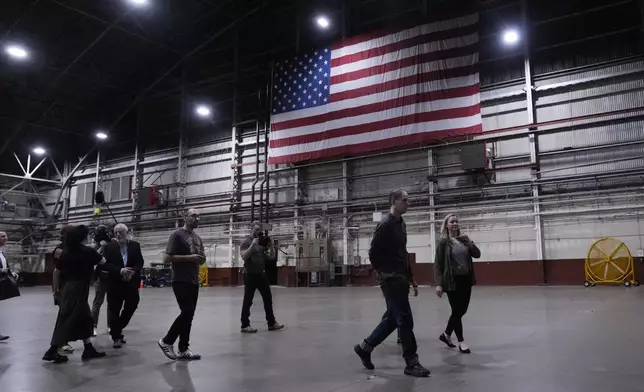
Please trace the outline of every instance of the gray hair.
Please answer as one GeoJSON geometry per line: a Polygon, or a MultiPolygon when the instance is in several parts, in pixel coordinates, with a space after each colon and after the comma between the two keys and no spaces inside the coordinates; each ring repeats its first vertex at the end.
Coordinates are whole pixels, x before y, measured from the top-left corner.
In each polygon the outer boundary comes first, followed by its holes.
{"type": "Polygon", "coordinates": [[[116,232],[118,230],[125,230],[126,232],[130,232],[129,231],[128,227],[124,224],[122,223],[120,223],[116,225],[113,230],[116,232]]]}
{"type": "Polygon", "coordinates": [[[195,208],[191,208],[186,210],[184,216],[190,216],[195,214],[199,214],[199,211],[195,208]]]}

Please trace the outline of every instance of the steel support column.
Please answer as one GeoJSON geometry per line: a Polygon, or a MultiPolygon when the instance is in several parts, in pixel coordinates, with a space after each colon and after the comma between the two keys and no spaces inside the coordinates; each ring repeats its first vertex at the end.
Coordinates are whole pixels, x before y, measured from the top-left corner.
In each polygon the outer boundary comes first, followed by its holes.
{"type": "Polygon", "coordinates": [[[349,259],[349,252],[350,254],[349,245],[348,212],[346,205],[350,199],[349,194],[349,171],[348,162],[344,161],[342,166],[343,174],[343,202],[345,206],[342,211],[343,215],[343,256],[344,264],[347,268],[347,272],[349,275],[349,267],[352,263],[349,259]]]}
{"type": "MultiPolygon", "coordinates": [[[[428,175],[430,179],[428,185],[429,211],[429,222],[436,222],[435,196],[437,188],[435,181],[431,179],[435,176],[436,168],[433,149],[428,149],[428,175]]],[[[430,223],[430,236],[429,240],[430,256],[430,260],[433,264],[435,253],[435,247],[437,243],[437,233],[435,223],[430,223]]]]}
{"type": "Polygon", "coordinates": [[[139,129],[139,120],[137,115],[137,135],[135,147],[134,158],[132,193],[132,199],[133,221],[139,221],[141,217],[140,213],[141,205],[140,207],[141,194],[144,180],[143,175],[143,168],[140,163],[144,158],[144,154],[141,153],[139,143],[139,138],[140,134],[139,129]]]}
{"type": "MultiPolygon", "coordinates": [[[[533,210],[535,216],[534,221],[534,225],[536,244],[536,250],[537,260],[544,260],[544,250],[543,227],[541,215],[539,197],[540,193],[539,184],[532,184],[533,210]]],[[[529,136],[530,156],[530,162],[533,166],[532,173],[532,180],[537,182],[540,178],[539,169],[539,157],[538,136],[532,132],[529,136]]],[[[545,282],[545,271],[544,273],[544,284],[545,282]]]]}
{"type": "MultiPolygon", "coordinates": [[[[534,89],[532,75],[530,51],[530,25],[528,15],[528,7],[527,0],[521,0],[521,6],[523,30],[523,44],[524,60],[525,80],[526,102],[527,117],[529,130],[536,130],[536,126],[529,126],[537,123],[535,105],[533,93],[534,89]]],[[[535,242],[537,260],[541,261],[542,282],[546,284],[546,277],[544,259],[544,252],[543,227],[540,211],[540,205],[539,201],[540,189],[539,185],[535,183],[532,188],[534,220],[535,242]]],[[[538,136],[533,131],[528,134],[530,154],[530,162],[533,166],[532,173],[532,180],[536,182],[539,178],[539,157],[538,136]]]]}
{"type": "MultiPolygon", "coordinates": [[[[184,67],[182,74],[181,114],[180,119],[179,149],[178,153],[177,172],[177,190],[176,203],[179,209],[183,208],[182,206],[186,204],[186,191],[187,173],[188,161],[187,157],[189,148],[187,135],[188,115],[187,116],[188,109],[187,94],[185,86],[186,84],[186,68],[184,67]]],[[[183,212],[179,212],[179,216],[183,216],[183,212]]]]}
{"type": "MultiPolygon", "coordinates": [[[[302,196],[301,188],[300,183],[300,171],[297,167],[294,170],[294,219],[293,223],[295,228],[293,238],[294,244],[296,244],[299,239],[300,224],[299,219],[299,207],[302,196]]],[[[298,266],[298,254],[297,247],[295,247],[294,254],[294,266],[298,266]]]]}

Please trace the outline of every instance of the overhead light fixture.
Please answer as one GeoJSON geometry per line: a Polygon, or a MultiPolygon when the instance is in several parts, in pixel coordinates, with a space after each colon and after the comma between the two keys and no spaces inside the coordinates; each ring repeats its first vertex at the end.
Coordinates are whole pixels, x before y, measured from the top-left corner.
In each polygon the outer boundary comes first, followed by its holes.
{"type": "Polygon", "coordinates": [[[33,153],[37,155],[44,155],[46,152],[47,151],[43,148],[41,147],[37,147],[33,149],[33,153]]]}
{"type": "Polygon", "coordinates": [[[520,39],[518,31],[514,29],[507,29],[503,34],[503,40],[504,44],[509,45],[507,46],[514,45],[519,42],[519,38],[520,39]]]}
{"type": "Polygon", "coordinates": [[[21,60],[27,59],[29,55],[28,51],[22,46],[18,45],[11,44],[6,46],[5,47],[5,53],[14,59],[21,60]]]}
{"type": "Polygon", "coordinates": [[[209,106],[203,105],[198,105],[195,110],[196,114],[199,116],[204,118],[207,117],[211,116],[211,110],[209,106]]]}
{"type": "Polygon", "coordinates": [[[144,6],[148,4],[148,0],[127,0],[132,4],[138,6],[144,6]]]}
{"type": "Polygon", "coordinates": [[[316,20],[317,25],[321,28],[325,29],[329,27],[330,26],[330,22],[328,18],[325,16],[318,16],[316,20]]]}
{"type": "Polygon", "coordinates": [[[104,132],[100,131],[96,133],[96,138],[100,140],[104,140],[108,138],[108,135],[104,132]]]}

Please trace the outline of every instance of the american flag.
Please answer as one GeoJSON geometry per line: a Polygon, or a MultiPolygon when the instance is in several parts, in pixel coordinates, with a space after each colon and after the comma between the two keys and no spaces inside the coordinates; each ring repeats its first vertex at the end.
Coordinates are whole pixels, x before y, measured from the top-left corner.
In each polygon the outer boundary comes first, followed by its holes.
{"type": "Polygon", "coordinates": [[[480,110],[480,89],[478,69],[478,13],[457,18],[429,23],[403,30],[368,35],[346,40],[330,48],[322,48],[276,64],[274,70],[269,163],[278,164],[356,154],[414,144],[425,144],[449,137],[480,133],[482,129],[480,110]]]}

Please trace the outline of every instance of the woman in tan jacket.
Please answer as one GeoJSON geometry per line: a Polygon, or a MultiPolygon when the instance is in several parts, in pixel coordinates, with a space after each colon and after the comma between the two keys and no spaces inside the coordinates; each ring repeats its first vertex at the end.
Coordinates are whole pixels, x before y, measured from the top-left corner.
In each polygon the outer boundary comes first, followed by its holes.
{"type": "Polygon", "coordinates": [[[451,338],[452,331],[456,334],[459,344],[459,352],[469,354],[471,351],[464,341],[462,319],[468,308],[471,296],[472,286],[476,283],[474,269],[473,258],[481,257],[481,252],[469,237],[461,234],[458,224],[458,218],[453,214],[449,214],[443,221],[441,228],[441,238],[437,244],[434,268],[436,288],[436,293],[439,298],[446,292],[452,311],[445,332],[438,338],[450,348],[456,347],[451,338]]]}

